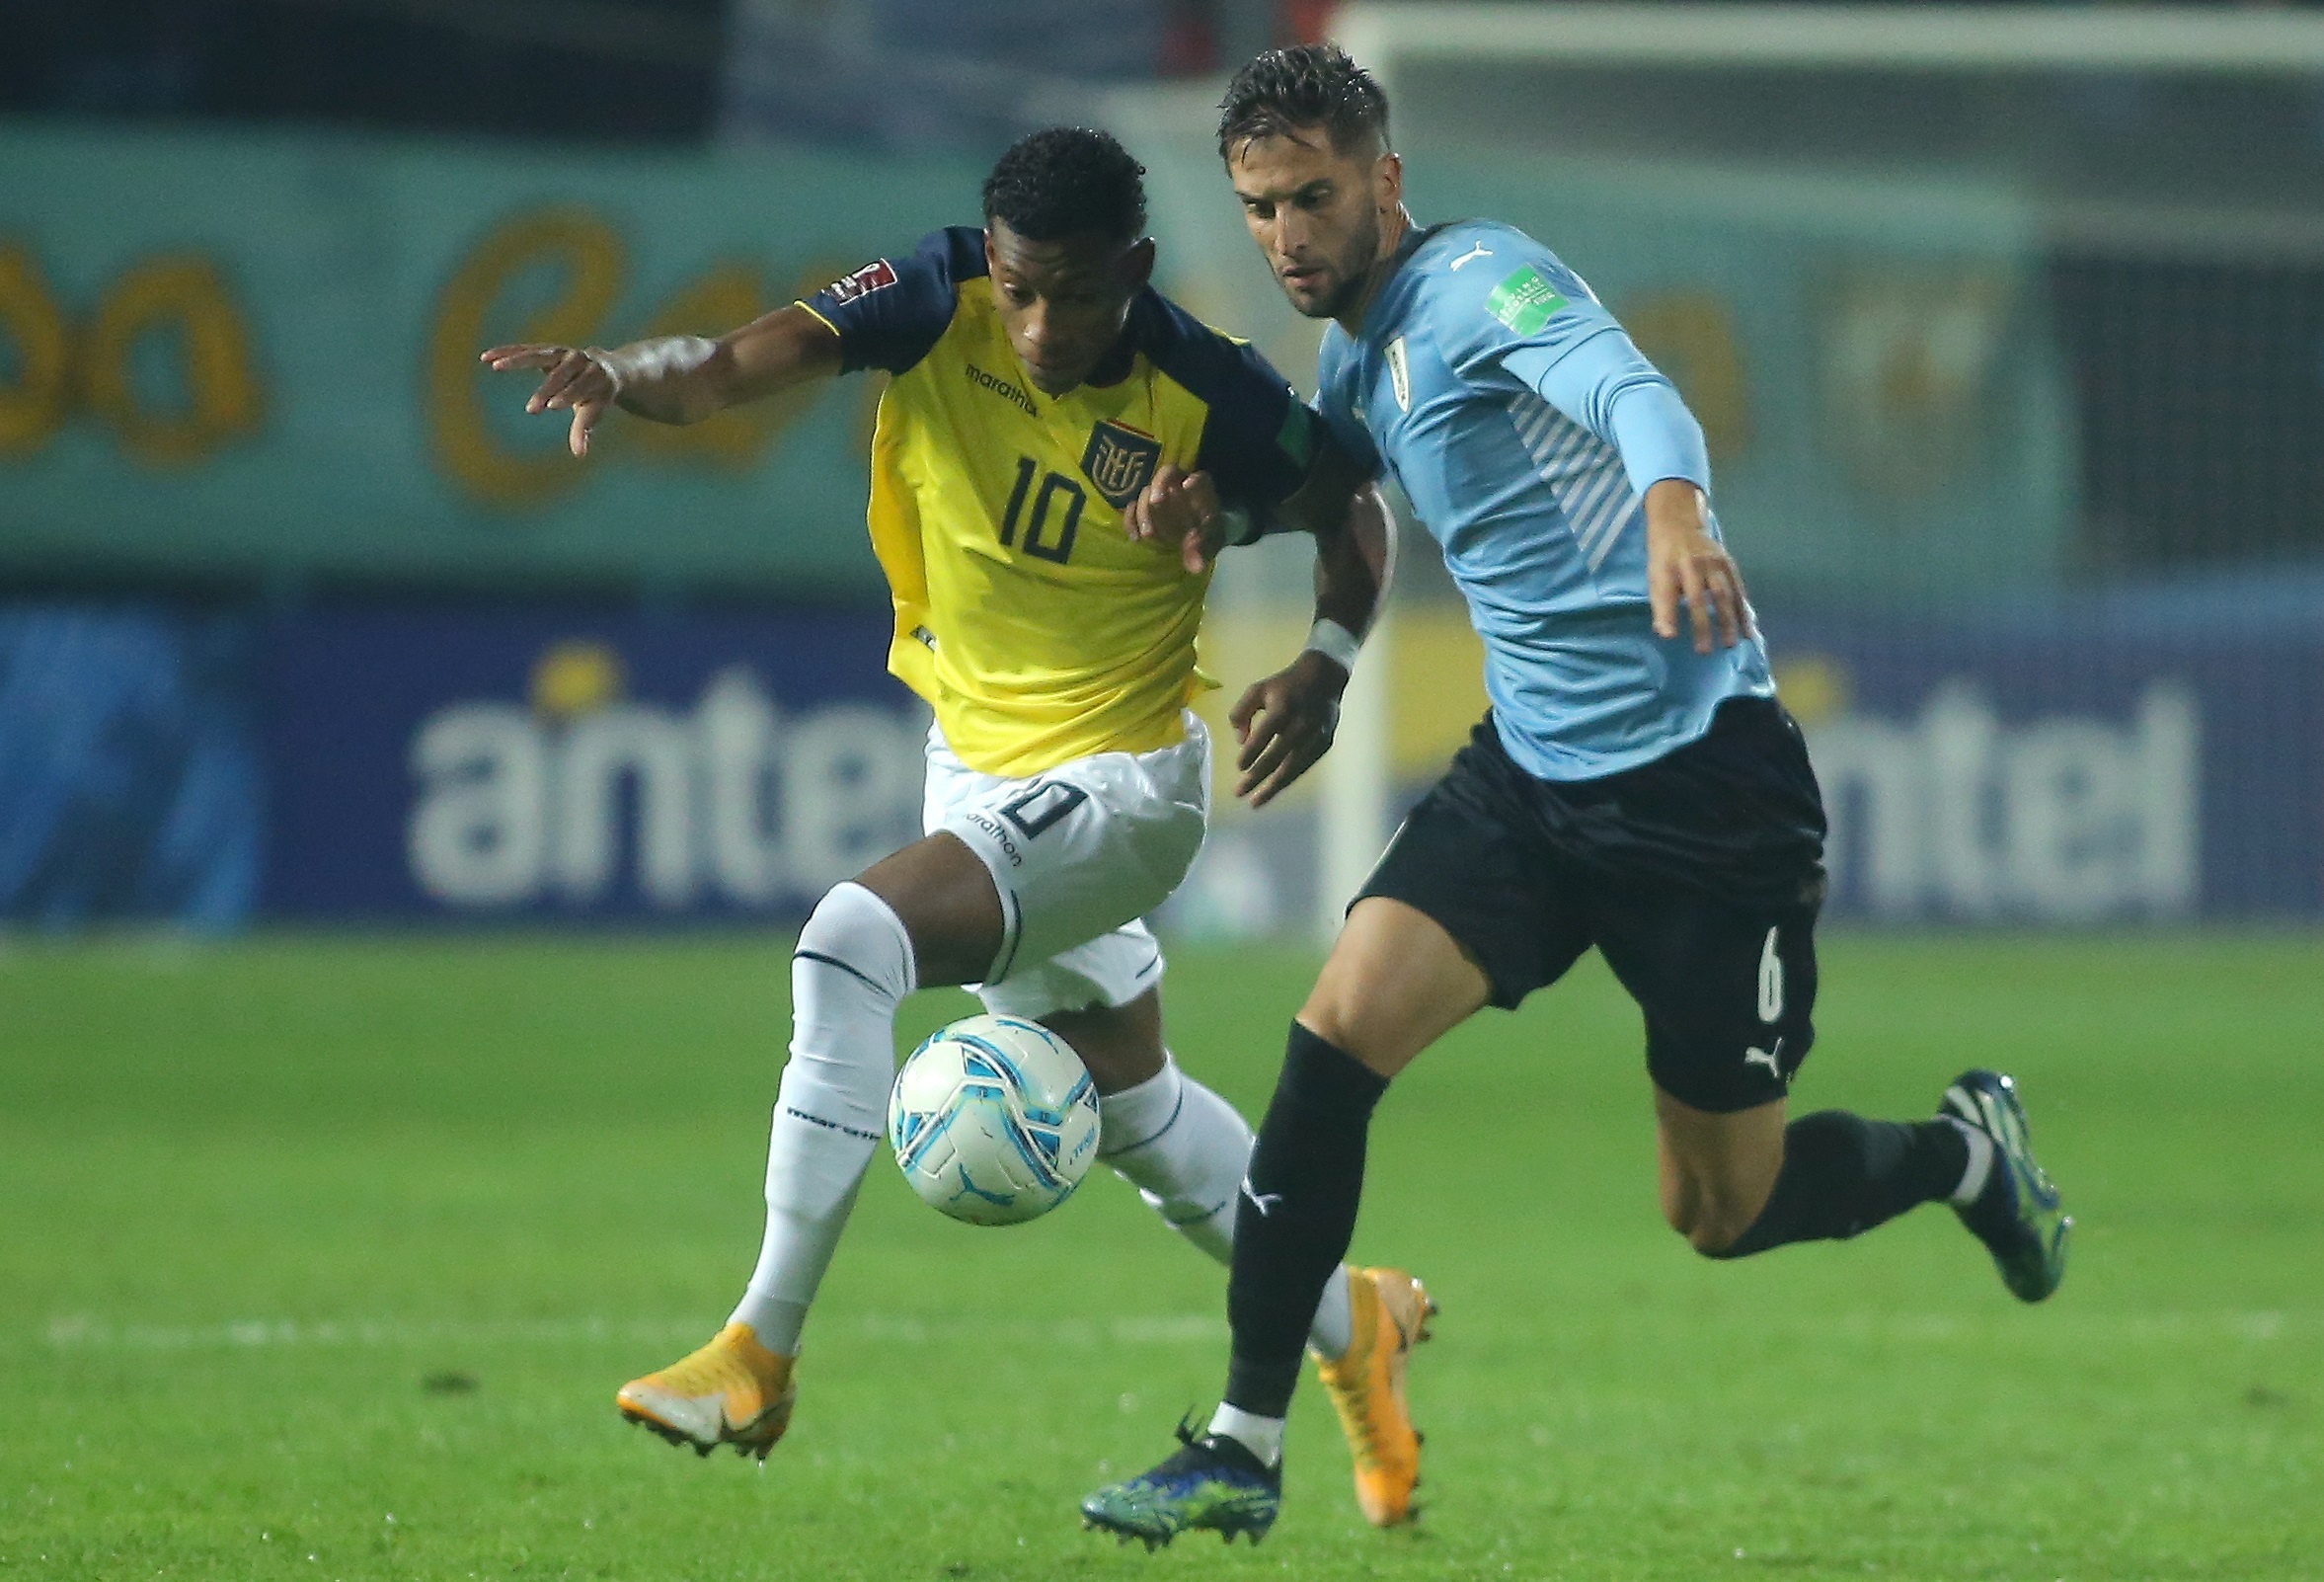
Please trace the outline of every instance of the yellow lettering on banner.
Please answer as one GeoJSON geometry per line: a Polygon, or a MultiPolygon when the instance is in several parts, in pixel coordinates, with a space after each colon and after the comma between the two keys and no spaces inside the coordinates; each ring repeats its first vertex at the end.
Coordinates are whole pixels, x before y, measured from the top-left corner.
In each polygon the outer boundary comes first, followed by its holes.
{"type": "Polygon", "coordinates": [[[1703,427],[1710,459],[1716,463],[1738,458],[1748,448],[1753,431],[1747,380],[1730,307],[1719,294],[1703,290],[1671,290],[1644,294],[1624,301],[1620,318],[1643,353],[1670,377],[1703,427]]]}
{"type": "Polygon", "coordinates": [[[0,456],[24,456],[39,451],[62,425],[66,414],[70,368],[70,333],[62,311],[49,290],[37,262],[23,247],[0,248],[0,334],[13,344],[19,374],[13,383],[0,384],[0,456]]]}
{"type": "Polygon", "coordinates": [[[184,466],[197,461],[223,441],[256,429],[263,404],[253,367],[249,330],[215,264],[199,256],[168,255],[136,265],[104,294],[83,353],[83,384],[90,407],[114,427],[130,456],[152,466],[184,466]],[[183,410],[148,402],[138,389],[134,368],[138,346],[149,337],[176,332],[186,391],[183,410]]]}
{"type": "Polygon", "coordinates": [[[540,502],[581,482],[585,470],[564,449],[519,450],[501,443],[485,414],[483,384],[494,376],[477,360],[477,352],[501,340],[582,346],[590,341],[614,303],[623,265],[621,242],[605,222],[584,210],[563,209],[521,214],[491,233],[448,281],[440,299],[427,358],[427,416],[437,463],[468,492],[496,506],[518,507],[540,502]],[[488,335],[487,322],[510,285],[526,271],[544,266],[561,267],[566,277],[561,295],[512,334],[488,335]]]}

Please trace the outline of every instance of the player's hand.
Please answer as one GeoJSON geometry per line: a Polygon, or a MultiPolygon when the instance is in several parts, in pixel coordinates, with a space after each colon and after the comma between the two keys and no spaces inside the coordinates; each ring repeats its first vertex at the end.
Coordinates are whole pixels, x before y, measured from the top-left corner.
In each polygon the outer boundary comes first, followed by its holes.
{"type": "Polygon", "coordinates": [[[1198,575],[1214,560],[1225,539],[1225,520],[1214,483],[1206,472],[1186,473],[1168,464],[1160,466],[1150,483],[1131,502],[1123,514],[1126,535],[1134,542],[1156,541],[1177,546],[1187,572],[1198,575]]]}
{"type": "Polygon", "coordinates": [[[545,376],[525,407],[530,414],[569,409],[574,414],[568,441],[574,456],[586,456],[591,432],[621,391],[621,378],[603,350],[538,345],[513,345],[493,348],[482,353],[480,358],[496,371],[541,370],[545,376]]]}
{"type": "Polygon", "coordinates": [[[1696,653],[1708,656],[1716,647],[1732,647],[1753,632],[1751,612],[1740,570],[1722,544],[1709,532],[1701,491],[1683,480],[1667,479],[1655,483],[1647,495],[1648,582],[1653,627],[1659,638],[1669,639],[1680,636],[1678,612],[1682,604],[1687,612],[1696,653]]]}
{"type": "Polygon", "coordinates": [[[1349,673],[1325,655],[1311,650],[1302,652],[1288,668],[1250,686],[1228,715],[1240,745],[1235,795],[1247,799],[1253,808],[1265,806],[1323,756],[1331,746],[1339,716],[1341,695],[1349,681],[1349,673]]]}

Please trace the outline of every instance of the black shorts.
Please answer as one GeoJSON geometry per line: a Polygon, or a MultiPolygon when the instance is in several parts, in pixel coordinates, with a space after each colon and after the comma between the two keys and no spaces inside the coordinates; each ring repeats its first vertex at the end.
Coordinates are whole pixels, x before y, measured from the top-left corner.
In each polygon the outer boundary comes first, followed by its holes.
{"type": "Polygon", "coordinates": [[[1824,810],[1798,727],[1775,700],[1739,697],[1722,705],[1704,737],[1641,767],[1589,781],[1550,782],[1531,776],[1508,755],[1490,714],[1408,819],[1358,896],[1395,898],[1437,921],[1488,976],[1493,1005],[1513,1009],[1530,991],[1556,982],[1593,944],[1646,1014],[1648,1068],[1659,1087],[1702,1111],[1733,1112],[1779,1099],[1812,1045],[1817,973],[1813,928],[1824,892],[1824,810]]]}

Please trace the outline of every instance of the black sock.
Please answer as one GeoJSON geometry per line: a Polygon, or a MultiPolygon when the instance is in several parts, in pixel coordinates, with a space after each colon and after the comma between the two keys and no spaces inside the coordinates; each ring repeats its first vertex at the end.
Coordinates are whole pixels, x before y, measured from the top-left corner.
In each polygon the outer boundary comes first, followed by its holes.
{"type": "Polygon", "coordinates": [[[1299,1375],[1305,1343],[1325,1283],[1347,1254],[1358,1211],[1369,1118],[1388,1082],[1351,1056],[1294,1022],[1276,1092],[1260,1128],[1237,1211],[1228,1302],[1233,1347],[1224,1401],[1242,1410],[1265,1417],[1284,1417],[1299,1375]]]}
{"type": "Polygon", "coordinates": [[[1851,1237],[1923,1203],[1949,1198],[1968,1168],[1968,1144],[1958,1128],[1943,1120],[1913,1123],[1874,1122],[1842,1111],[1824,1111],[1796,1119],[1786,1128],[1784,1163],[1761,1215],[1732,1246],[1714,1255],[1734,1259],[1794,1242],[1851,1237]]]}

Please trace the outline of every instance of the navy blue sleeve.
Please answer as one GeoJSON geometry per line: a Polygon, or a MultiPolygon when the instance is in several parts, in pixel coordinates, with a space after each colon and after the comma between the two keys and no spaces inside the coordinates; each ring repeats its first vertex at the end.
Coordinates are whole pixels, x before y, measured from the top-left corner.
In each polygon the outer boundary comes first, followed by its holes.
{"type": "Polygon", "coordinates": [[[834,330],[842,341],[842,369],[850,372],[875,367],[901,374],[919,361],[946,332],[955,312],[958,281],[986,274],[981,231],[957,226],[929,234],[902,260],[878,259],[810,296],[800,303],[834,330]]]}
{"type": "Polygon", "coordinates": [[[1141,342],[1157,367],[1205,404],[1206,412],[1196,467],[1211,476],[1223,504],[1249,514],[1255,523],[1264,524],[1272,511],[1297,492],[1312,471],[1321,435],[1319,422],[1278,370],[1249,344],[1211,330],[1154,292],[1133,311],[1157,316],[1139,329],[1141,342]]]}
{"type": "Polygon", "coordinates": [[[1304,484],[1314,465],[1320,427],[1314,413],[1262,356],[1240,345],[1236,376],[1208,394],[1209,409],[1198,462],[1216,481],[1222,501],[1240,506],[1258,518],[1289,499],[1304,484]]]}

